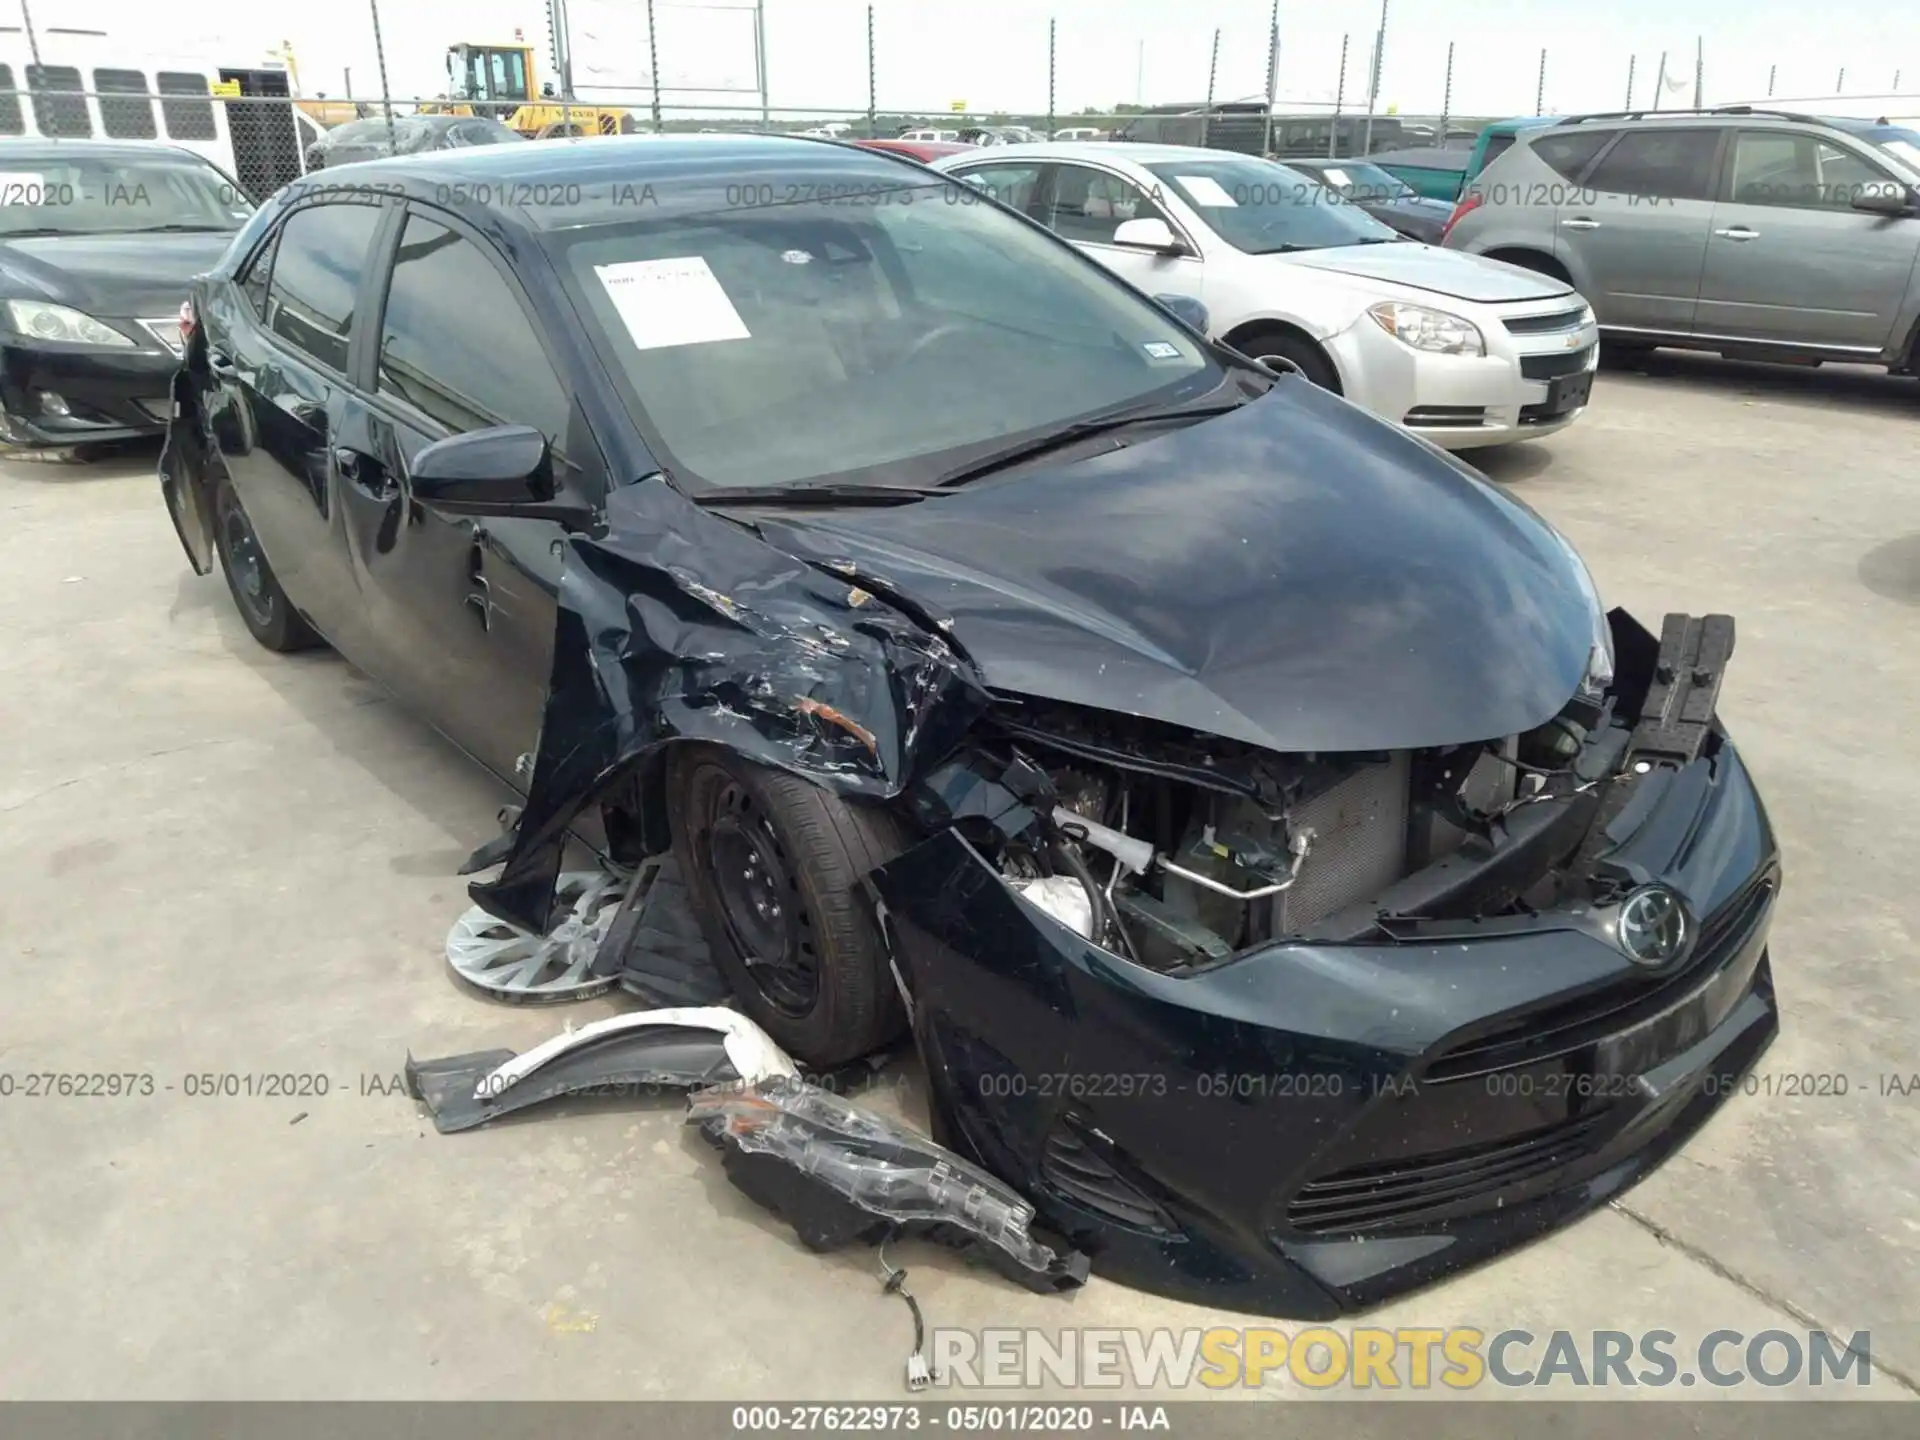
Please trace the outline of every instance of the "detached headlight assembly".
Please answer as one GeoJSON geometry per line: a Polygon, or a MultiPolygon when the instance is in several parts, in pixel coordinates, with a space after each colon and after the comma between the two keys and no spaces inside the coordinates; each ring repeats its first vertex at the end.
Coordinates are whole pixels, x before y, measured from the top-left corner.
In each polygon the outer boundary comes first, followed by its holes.
{"type": "Polygon", "coordinates": [[[1385,331],[1413,349],[1430,353],[1478,356],[1486,354],[1484,340],[1478,328],[1463,318],[1426,307],[1398,302],[1382,302],[1369,308],[1367,313],[1385,331]]]}
{"type": "Polygon", "coordinates": [[[42,302],[11,300],[5,303],[9,319],[15,331],[25,336],[45,341],[131,348],[138,348],[134,340],[91,316],[65,306],[42,302]]]}

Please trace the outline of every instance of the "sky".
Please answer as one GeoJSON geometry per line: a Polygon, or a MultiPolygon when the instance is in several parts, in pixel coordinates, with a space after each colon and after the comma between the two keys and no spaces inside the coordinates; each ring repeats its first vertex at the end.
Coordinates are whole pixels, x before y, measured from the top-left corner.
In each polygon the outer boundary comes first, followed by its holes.
{"type": "MultiPolygon", "coordinates": [[[[1831,0],[1813,14],[1798,0],[1392,0],[1381,72],[1381,106],[1407,113],[1505,114],[1549,113],[1622,107],[1632,62],[1635,104],[1649,103],[1663,52],[1677,86],[1666,90],[1666,105],[1692,103],[1695,39],[1701,42],[1706,104],[1766,98],[1796,98],[1831,96],[1842,79],[1847,94],[1920,92],[1920,5],[1882,0],[1831,0]],[[1454,45],[1451,97],[1447,93],[1448,44],[1454,45]]],[[[883,112],[1042,110],[1048,105],[1048,19],[1055,23],[1053,90],[1056,114],[1129,102],[1199,101],[1206,95],[1215,30],[1220,36],[1215,98],[1259,96],[1267,86],[1269,0],[874,0],[875,102],[883,112]]],[[[103,46],[236,67],[257,63],[271,47],[291,43],[304,93],[336,95],[380,90],[370,0],[317,4],[279,0],[30,0],[44,58],[58,64],[61,46],[103,46]],[[71,39],[51,30],[103,29],[111,39],[71,39]]],[[[814,113],[865,111],[868,89],[866,0],[764,0],[770,104],[814,113]]],[[[510,42],[517,28],[536,49],[536,66],[548,73],[546,5],[540,0],[379,0],[380,27],[391,94],[429,96],[445,90],[444,49],[455,40],[510,42]]],[[[751,0],[656,0],[656,49],[668,107],[758,106],[756,87],[751,0]]],[[[1364,108],[1369,51],[1380,20],[1379,0],[1281,4],[1278,92],[1282,106],[1330,107],[1339,88],[1342,36],[1348,39],[1344,108],[1364,108]]],[[[651,74],[645,0],[571,0],[577,93],[646,107],[651,74]]]]}

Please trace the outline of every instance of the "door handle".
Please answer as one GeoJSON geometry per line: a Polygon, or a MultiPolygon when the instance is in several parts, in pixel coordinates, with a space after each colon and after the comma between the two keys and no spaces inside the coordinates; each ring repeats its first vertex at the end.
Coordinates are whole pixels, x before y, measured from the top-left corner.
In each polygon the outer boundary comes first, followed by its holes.
{"type": "Polygon", "coordinates": [[[1601,227],[1599,222],[1588,217],[1581,216],[1567,219],[1560,222],[1562,227],[1575,230],[1593,230],[1601,227]]]}
{"type": "Polygon", "coordinates": [[[369,496],[380,499],[389,498],[397,492],[398,486],[379,463],[357,451],[347,447],[335,447],[332,453],[334,462],[343,479],[369,496]]]}
{"type": "Polygon", "coordinates": [[[1738,242],[1742,242],[1759,238],[1759,232],[1743,225],[1717,229],[1713,233],[1717,236],[1738,242]]]}

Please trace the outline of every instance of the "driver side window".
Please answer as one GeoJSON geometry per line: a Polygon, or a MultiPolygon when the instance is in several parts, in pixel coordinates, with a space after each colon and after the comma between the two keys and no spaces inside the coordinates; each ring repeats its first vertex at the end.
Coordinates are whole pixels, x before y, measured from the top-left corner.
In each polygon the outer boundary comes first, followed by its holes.
{"type": "Polygon", "coordinates": [[[1076,165],[1061,165],[1056,168],[1050,211],[1045,223],[1063,238],[1078,243],[1111,244],[1118,226],[1132,219],[1168,218],[1143,189],[1126,180],[1103,171],[1076,165]]]}

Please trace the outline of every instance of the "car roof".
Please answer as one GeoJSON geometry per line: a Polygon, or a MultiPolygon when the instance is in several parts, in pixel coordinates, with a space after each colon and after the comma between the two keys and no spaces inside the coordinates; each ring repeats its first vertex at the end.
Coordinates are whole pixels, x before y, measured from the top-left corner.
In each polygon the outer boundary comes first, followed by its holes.
{"type": "Polygon", "coordinates": [[[1376,164],[1397,164],[1420,168],[1430,168],[1448,171],[1464,171],[1472,158],[1468,150],[1429,147],[1380,152],[1353,158],[1376,164]]]}
{"type": "Polygon", "coordinates": [[[1170,162],[1181,159],[1213,161],[1229,160],[1246,161],[1260,158],[1222,149],[1128,141],[1065,141],[1044,140],[1014,145],[983,148],[982,155],[1002,164],[1010,156],[1048,159],[1123,160],[1142,165],[1170,162]]]}
{"type": "Polygon", "coordinates": [[[0,161],[55,160],[64,157],[88,158],[109,161],[132,162],[159,156],[175,159],[189,159],[209,164],[204,157],[186,147],[157,141],[135,142],[29,137],[25,138],[0,138],[0,161]]]}
{"type": "MultiPolygon", "coordinates": [[[[823,137],[694,133],[690,134],[569,137],[382,157],[326,169],[321,188],[375,186],[431,202],[457,184],[469,205],[543,229],[581,223],[577,206],[522,206],[510,200],[520,181],[539,186],[543,194],[572,184],[588,191],[669,187],[676,181],[696,182],[704,192],[732,180],[776,181],[800,171],[830,172],[836,181],[869,177],[875,183],[925,184],[925,169],[912,157],[823,137]],[[902,166],[911,167],[919,179],[901,182],[902,166]]],[[[669,211],[673,205],[671,189],[662,189],[647,202],[669,211]]]]}

